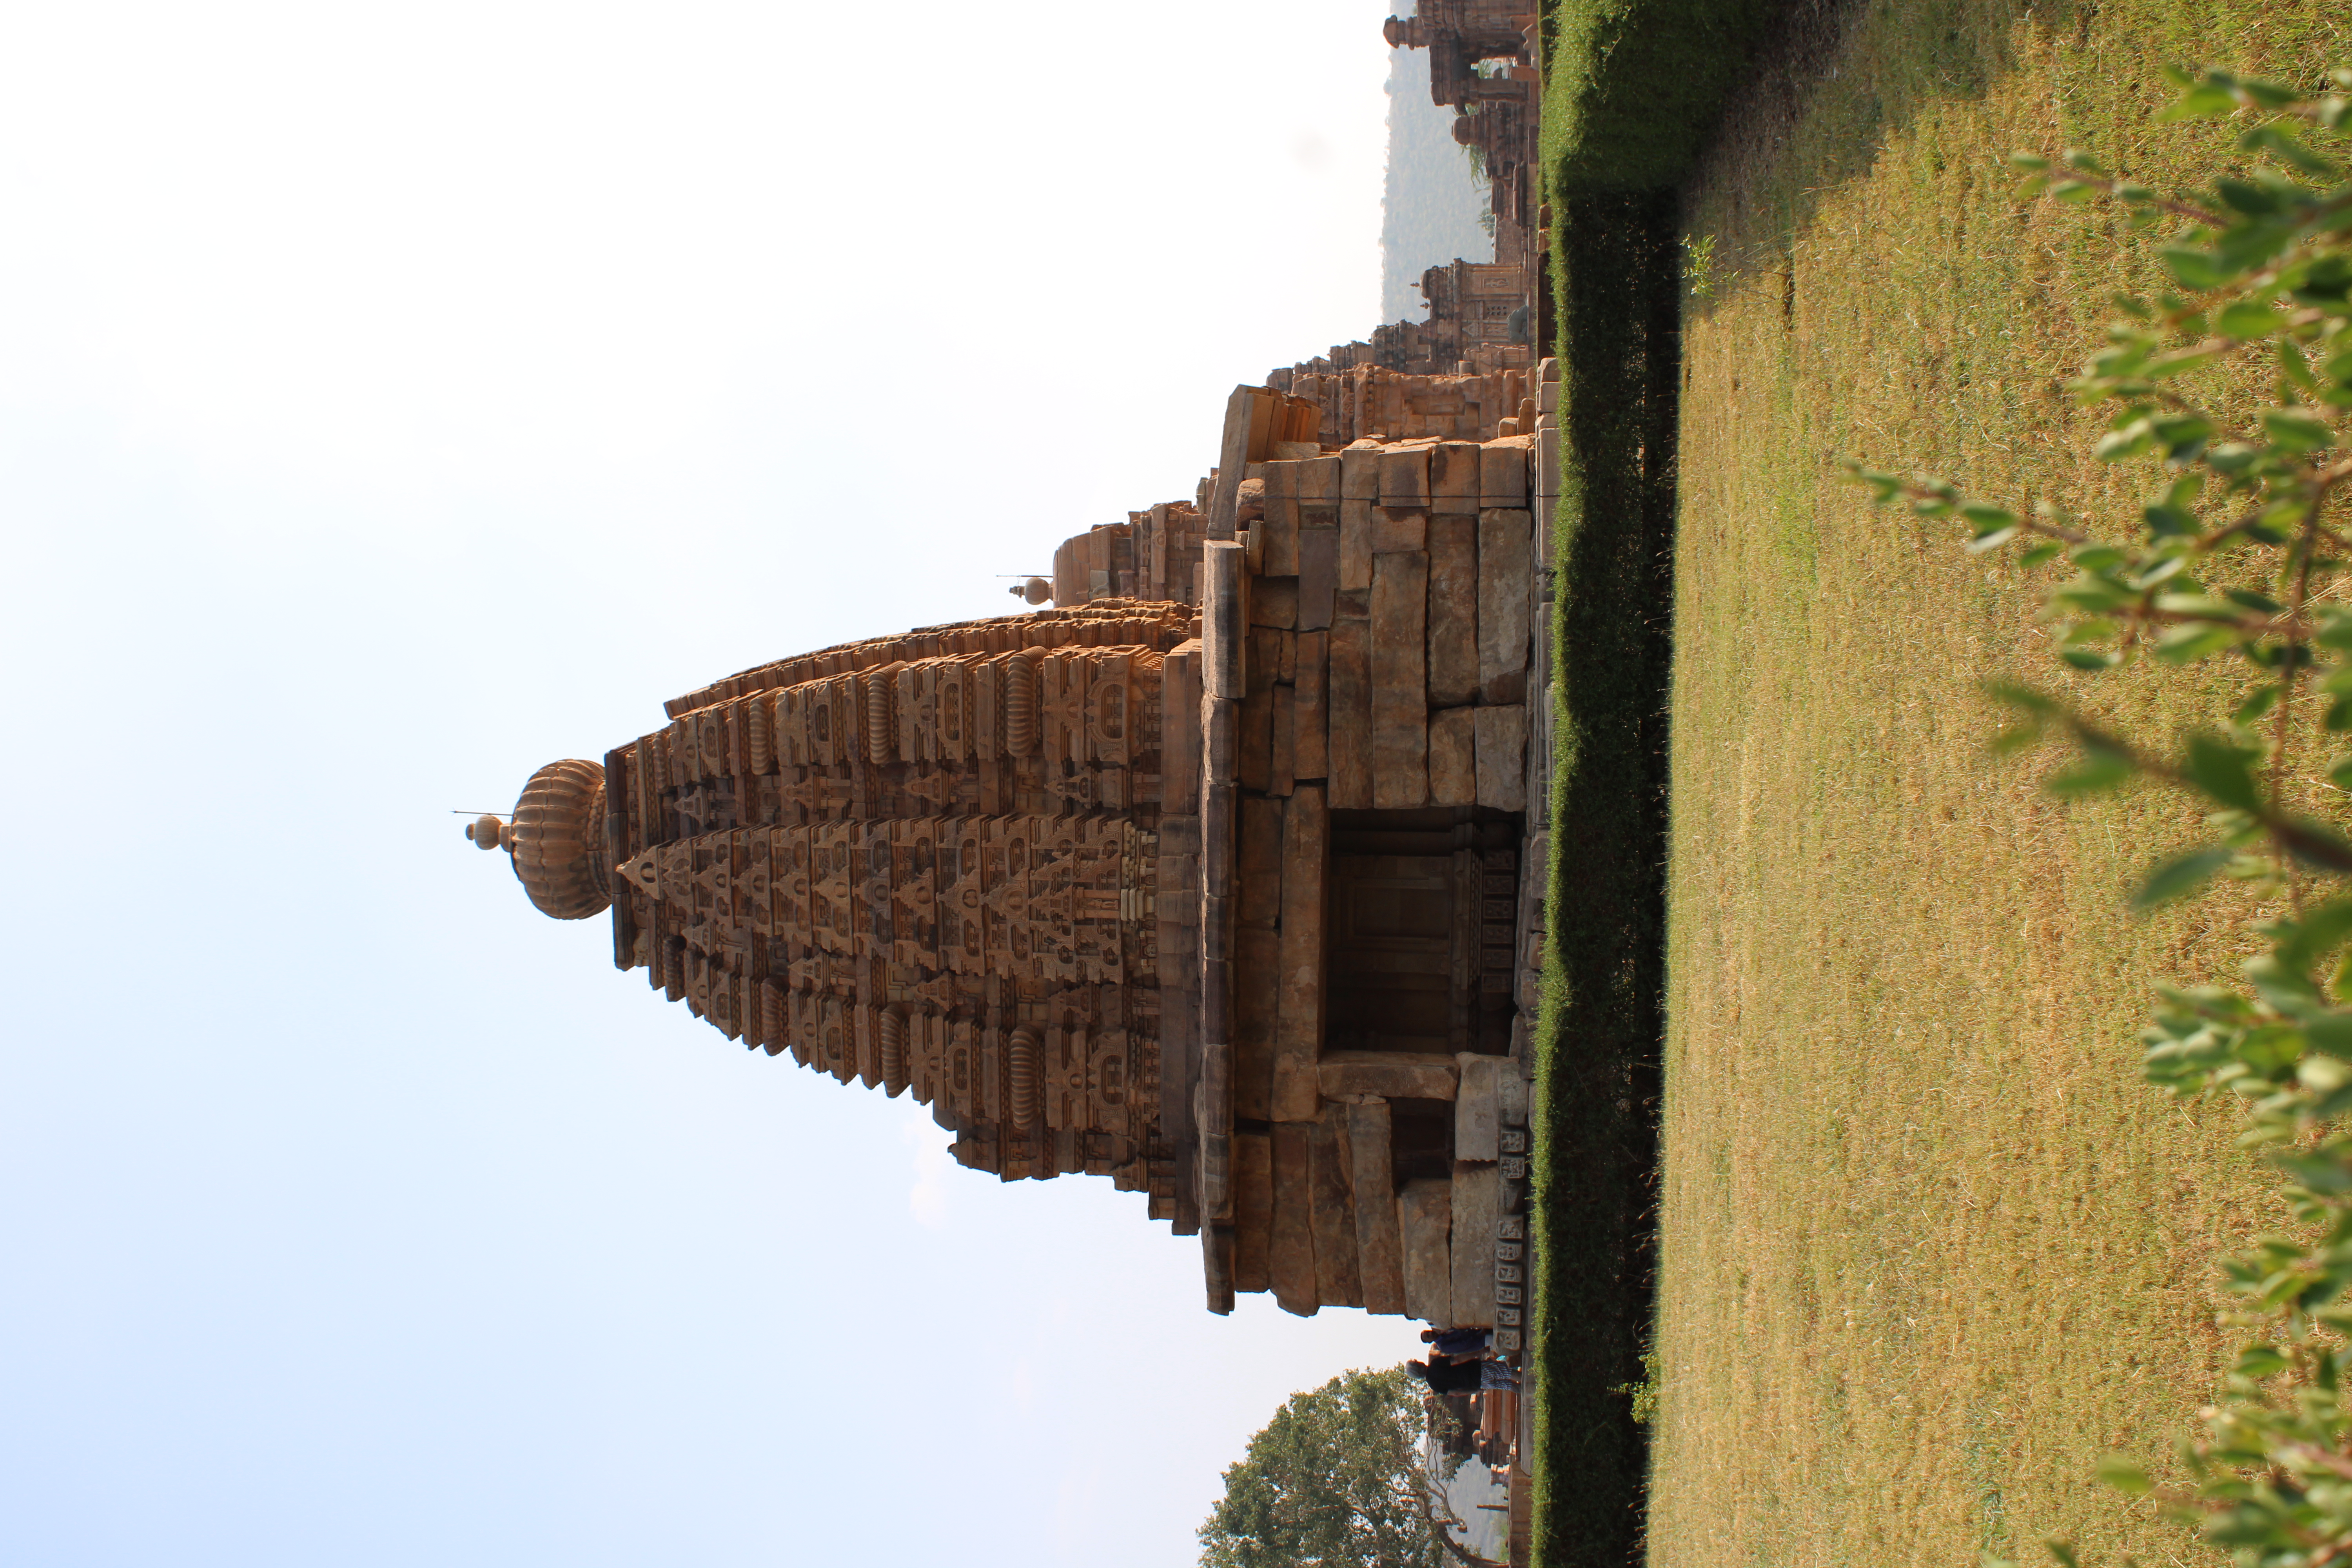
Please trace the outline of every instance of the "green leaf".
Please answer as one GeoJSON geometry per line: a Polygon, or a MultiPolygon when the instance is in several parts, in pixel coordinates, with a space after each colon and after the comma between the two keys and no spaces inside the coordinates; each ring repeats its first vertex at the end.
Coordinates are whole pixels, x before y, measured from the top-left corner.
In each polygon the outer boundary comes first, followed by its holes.
{"type": "Polygon", "coordinates": [[[2290,451],[2300,453],[2322,449],[2333,444],[2336,438],[2335,430],[2305,408],[2270,409],[2261,416],[2263,427],[2273,442],[2290,451]]]}
{"type": "Polygon", "coordinates": [[[2079,1559],[2071,1544],[2055,1539],[2049,1539],[2044,1543],[2053,1559],[2064,1568],[2080,1568],[2079,1559]]]}
{"type": "Polygon", "coordinates": [[[2225,87],[2210,82],[2203,82],[2190,89],[2158,116],[2161,120],[2169,121],[2200,118],[2221,118],[2234,112],[2238,106],[2235,99],[2225,87]]]}
{"type": "Polygon", "coordinates": [[[2319,383],[2310,369],[2306,359],[2292,336],[2280,338],[2276,345],[2276,359],[2283,373],[2294,383],[2307,393],[2317,390],[2319,383]]]}
{"type": "Polygon", "coordinates": [[[2021,150],[2009,155],[2008,162],[2011,166],[2022,172],[2036,173],[2047,171],[2051,166],[2049,159],[2029,152],[2021,150]]]}
{"type": "Polygon", "coordinates": [[[2204,461],[2216,471],[2227,476],[2239,474],[2253,465],[2262,456],[2261,449],[2247,443],[2227,442],[2211,446],[2204,455],[2204,461]]]}
{"type": "Polygon", "coordinates": [[[2053,794],[2063,795],[2082,795],[2109,791],[2128,781],[2137,770],[2128,758],[2108,750],[2089,751],[2076,766],[2053,773],[2043,781],[2043,788],[2053,794]]]}
{"type": "Polygon", "coordinates": [[[2005,727],[1998,732],[1990,743],[1990,749],[1997,756],[2011,755],[2029,748],[2041,739],[2042,733],[2039,724],[2031,722],[2005,727]]]}
{"type": "Polygon", "coordinates": [[[2225,625],[2192,624],[2171,627],[2159,638],[2155,650],[2158,659],[2170,664],[2188,664],[2229,649],[2241,640],[2242,635],[2234,626],[2225,625]]]}
{"type": "Polygon", "coordinates": [[[2183,412],[2158,417],[2152,420],[2152,426],[2167,458],[2178,464],[2191,461],[2201,452],[2216,431],[2210,422],[2200,415],[2183,412]]]}
{"type": "Polygon", "coordinates": [[[2260,338],[2281,329],[2285,323],[2285,318],[2264,302],[2252,300],[2241,300],[2225,306],[2214,318],[2214,330],[2222,336],[2242,340],[2260,338]]]}
{"type": "Polygon", "coordinates": [[[2046,542],[2035,545],[2021,552],[2019,558],[2020,565],[2028,568],[2042,565],[2057,557],[2063,552],[2063,546],[2053,542],[2046,542]]]}
{"type": "Polygon", "coordinates": [[[2286,1370],[2289,1363],[2287,1358],[2273,1346],[2257,1342],[2242,1350],[2232,1368],[2233,1374],[2259,1381],[2286,1370]]]}
{"type": "Polygon", "coordinates": [[[2242,140],[2242,147],[2267,151],[2301,173],[2315,179],[2334,180],[2341,177],[2340,166],[2317,153],[2286,126],[2276,121],[2251,130],[2242,140]]]}
{"type": "Polygon", "coordinates": [[[2279,1152],[2269,1156],[2273,1164],[2315,1193],[2332,1194],[2352,1192],[2352,1170],[2340,1159],[2323,1152],[2307,1153],[2279,1152]]]}
{"type": "Polygon", "coordinates": [[[2141,417],[2101,437],[2095,447],[2095,454],[2105,461],[2122,461],[2142,455],[2155,444],[2156,436],[2152,421],[2141,417]]]}
{"type": "Polygon", "coordinates": [[[2150,360],[2145,369],[2145,374],[2151,379],[2169,378],[2200,367],[2220,358],[2223,351],[2219,348],[2191,348],[2159,355],[2150,360]]]}
{"type": "Polygon", "coordinates": [[[2116,668],[2122,660],[2122,654],[2116,650],[2081,647],[2071,647],[2061,649],[2061,659],[2073,668],[2088,672],[2102,672],[2116,668]]]}
{"type": "Polygon", "coordinates": [[[2178,857],[2157,867],[2148,875],[2132,899],[2134,908],[2145,910],[2181,898],[2199,889],[2230,860],[2232,852],[2225,847],[2210,847],[2178,857]]]}
{"type": "Polygon", "coordinates": [[[2214,188],[2224,203],[2233,210],[2250,216],[2267,216],[2278,211],[2282,203],[2278,194],[2262,184],[2224,176],[2215,180],[2214,188]]]}
{"type": "Polygon", "coordinates": [[[2094,542],[2077,546],[2070,553],[2070,559],[2085,572],[2098,573],[2121,564],[2128,558],[2123,551],[2112,545],[2094,542]]]}
{"type": "Polygon", "coordinates": [[[2314,1013],[2303,1021],[2303,1040],[2309,1041],[2313,1051],[2323,1051],[2342,1063],[2352,1063],[2352,1013],[2314,1013]]]}
{"type": "Polygon", "coordinates": [[[2252,724],[2273,710],[2283,693],[2280,685],[2273,683],[2258,687],[2232,711],[2232,722],[2241,725],[2252,724]]]}
{"type": "Polygon", "coordinates": [[[1966,547],[1969,552],[1976,553],[1993,548],[2016,536],[2019,525],[2014,514],[2003,509],[1983,503],[1970,503],[1960,508],[1961,516],[1975,528],[1975,536],[1966,547]]]}
{"type": "Polygon", "coordinates": [[[2086,573],[2053,590],[2050,596],[2053,602],[2077,610],[2096,614],[2116,609],[2132,602],[2135,596],[2130,591],[2108,579],[2086,573]]]}
{"type": "Polygon", "coordinates": [[[2221,804],[2249,812],[2259,812],[2261,805],[2259,792],[2252,777],[2247,753],[2212,736],[2200,734],[2190,737],[2184,770],[2190,781],[2221,804]]]}
{"type": "Polygon", "coordinates": [[[1982,686],[1986,695],[1996,700],[2039,716],[2055,716],[2060,710],[2060,706],[2055,700],[2024,686],[2002,681],[1989,681],[1982,686]]]}
{"type": "Polygon", "coordinates": [[[2201,291],[2219,288],[2228,281],[2233,270],[2225,268],[2221,259],[2213,251],[2201,247],[2173,246],[2158,251],[2158,260],[2178,282],[2188,289],[2201,291]]]}
{"type": "Polygon", "coordinates": [[[2110,1454],[2102,1457],[2095,1464],[2095,1472],[2099,1479],[2110,1487],[2132,1496],[2143,1496],[2154,1490],[2154,1484],[2144,1467],[2127,1456],[2110,1454]]]}

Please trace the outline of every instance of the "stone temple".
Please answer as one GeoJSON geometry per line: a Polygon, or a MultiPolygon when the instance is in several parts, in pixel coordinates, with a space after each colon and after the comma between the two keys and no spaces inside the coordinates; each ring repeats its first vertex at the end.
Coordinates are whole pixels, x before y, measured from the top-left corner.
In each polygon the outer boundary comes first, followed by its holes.
{"type": "Polygon", "coordinates": [[[1336,1304],[1518,1334],[1526,1141],[1525,1047],[1541,847],[1528,809],[1544,769],[1527,716],[1540,696],[1543,596],[1534,437],[1315,441],[1321,404],[1263,386],[1233,394],[1219,465],[1198,494],[1074,538],[1057,552],[1051,608],[848,644],[750,669],[667,702],[665,723],[591,760],[552,762],[530,778],[509,822],[485,816],[467,830],[483,849],[504,849],[533,905],[557,920],[608,919],[614,961],[728,1037],[834,1079],[926,1102],[963,1164],[1013,1180],[1088,1173],[1145,1195],[1150,1215],[1201,1238],[1210,1309],[1258,1290],[1301,1314],[1336,1304]]]}
{"type": "Polygon", "coordinates": [[[730,1038],[838,1080],[928,1104],[963,1164],[1013,1181],[1087,1173],[1144,1195],[1150,1216],[1200,1239],[1209,1309],[1265,1290],[1294,1313],[1335,1304],[1496,1331],[1498,1350],[1522,1348],[1528,1032],[1535,1005],[1549,762],[1547,704],[1557,368],[1532,350],[1549,337],[1532,172],[1538,102],[1533,12],[1517,0],[1433,0],[1387,28],[1391,45],[1431,51],[1433,91],[1492,175],[1497,254],[1425,273],[1429,321],[1392,324],[1232,393],[1214,467],[1194,493],[1075,536],[1015,595],[1048,609],[888,636],[781,659],[668,700],[663,724],[593,759],[552,762],[530,778],[509,821],[485,816],[467,829],[480,848],[504,851],[534,906],[557,920],[608,919],[614,961],[730,1038]]]}

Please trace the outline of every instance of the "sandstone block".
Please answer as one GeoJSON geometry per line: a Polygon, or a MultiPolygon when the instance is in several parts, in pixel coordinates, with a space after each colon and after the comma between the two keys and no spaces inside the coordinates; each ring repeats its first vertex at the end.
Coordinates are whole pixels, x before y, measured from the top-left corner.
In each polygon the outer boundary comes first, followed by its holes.
{"type": "Polygon", "coordinates": [[[1230,1226],[1204,1226],[1202,1229],[1206,1309],[1219,1315],[1231,1314],[1234,1302],[1234,1236],[1230,1226]]]}
{"type": "Polygon", "coordinates": [[[1479,482],[1481,510],[1498,508],[1520,508],[1526,505],[1531,455],[1528,439],[1487,442],[1482,449],[1479,482]]]}
{"type": "Polygon", "coordinates": [[[1201,869],[1204,895],[1229,896],[1232,891],[1232,872],[1238,829],[1236,796],[1233,770],[1238,703],[1204,700],[1204,781],[1201,803],[1201,869]]]}
{"type": "Polygon", "coordinates": [[[1328,633],[1302,631],[1297,640],[1295,776],[1299,779],[1324,779],[1328,773],[1328,728],[1327,681],[1328,633]]]}
{"type": "Polygon", "coordinates": [[[1312,1173],[1312,1229],[1317,1268],[1317,1296],[1323,1304],[1360,1307],[1364,1305],[1352,1196],[1352,1169],[1348,1106],[1323,1105],[1309,1135],[1312,1173]]]}
{"type": "Polygon", "coordinates": [[[1377,447],[1351,446],[1339,454],[1341,469],[1341,495],[1343,500],[1370,501],[1377,499],[1380,492],[1380,451],[1377,447]]]}
{"type": "Polygon", "coordinates": [[[1476,805],[1502,811],[1519,812],[1527,810],[1526,757],[1528,740],[1528,709],[1519,704],[1475,709],[1475,749],[1477,777],[1476,805]]]}
{"type": "Polygon", "coordinates": [[[1429,454],[1426,447],[1383,450],[1380,456],[1380,500],[1386,507],[1426,511],[1429,505],[1429,454]]]}
{"type": "Polygon", "coordinates": [[[1426,632],[1428,559],[1423,552],[1400,552],[1376,555],[1370,620],[1371,784],[1374,806],[1380,809],[1411,809],[1425,805],[1427,795],[1426,632]]]}
{"type": "Polygon", "coordinates": [[[1316,1315],[1318,1306],[1313,1212],[1313,1177],[1311,1136],[1308,1125],[1277,1121],[1270,1131],[1273,1213],[1268,1258],[1269,1282],[1279,1306],[1300,1317],[1316,1315]]]}
{"type": "Polygon", "coordinates": [[[1498,1213],[1499,1178],[1496,1165],[1455,1163],[1453,1182],[1450,1250],[1453,1322],[1457,1326],[1491,1327],[1495,1321],[1495,1222],[1498,1213]]]}
{"type": "Polygon", "coordinates": [[[1429,521],[1428,692],[1430,707],[1453,708],[1472,701],[1478,692],[1480,603],[1477,551],[1478,521],[1475,516],[1434,515],[1429,521]]]}
{"type": "Polygon", "coordinates": [[[1324,1053],[1318,1063],[1318,1079],[1322,1097],[1334,1100],[1368,1095],[1386,1100],[1412,1099],[1453,1100],[1457,1092],[1458,1065],[1454,1057],[1415,1052],[1340,1050],[1324,1053]]]}
{"type": "Polygon", "coordinates": [[[1343,497],[1343,459],[1339,455],[1315,458],[1300,464],[1295,494],[1303,510],[1335,508],[1343,497]]]}
{"type": "Polygon", "coordinates": [[[1303,633],[1327,629],[1331,622],[1339,583],[1339,529],[1335,525],[1302,528],[1298,542],[1299,573],[1297,593],[1296,628],[1303,633]]]}
{"type": "Polygon", "coordinates": [[[1271,744],[1267,788],[1269,795],[1282,798],[1292,795],[1296,780],[1297,717],[1296,688],[1291,685],[1276,685],[1272,691],[1271,744]]]}
{"type": "Polygon", "coordinates": [[[1450,1244],[1452,1183],[1439,1178],[1409,1182],[1398,1195],[1403,1282],[1407,1314],[1439,1327],[1453,1326],[1454,1321],[1452,1298],[1453,1276],[1450,1244]]]}
{"type": "Polygon", "coordinates": [[[1372,510],[1370,540],[1373,554],[1424,551],[1427,545],[1428,515],[1425,511],[1380,507],[1372,510]]]}
{"type": "MultiPolygon", "coordinates": [[[[1214,542],[1233,539],[1240,484],[1245,479],[1255,429],[1262,431],[1274,394],[1239,385],[1230,394],[1223,421],[1214,487],[1208,506],[1207,534],[1214,542]]],[[[1062,582],[1061,561],[1057,555],[1055,565],[1056,604],[1071,603],[1058,596],[1062,582]]]]}
{"type": "Polygon", "coordinates": [[[1328,647],[1328,726],[1329,800],[1334,809],[1370,809],[1372,805],[1372,731],[1370,704],[1370,621],[1364,617],[1335,618],[1328,647]]]}
{"type": "Polygon", "coordinates": [[[1343,502],[1339,511],[1339,534],[1338,584],[1340,591],[1368,591],[1371,584],[1373,551],[1372,544],[1374,505],[1369,500],[1349,500],[1343,502]]]}
{"type": "Polygon", "coordinates": [[[1240,836],[1237,882],[1235,892],[1235,919],[1241,926],[1272,930],[1279,923],[1284,849],[1283,834],[1284,801],[1245,795],[1239,801],[1240,836]]]}
{"type": "Polygon", "coordinates": [[[1292,628],[1297,623],[1300,581],[1295,576],[1266,575],[1254,580],[1251,585],[1249,616],[1253,628],[1292,628]]]}
{"type": "Polygon", "coordinates": [[[1294,576],[1297,574],[1297,542],[1300,519],[1299,504],[1295,492],[1300,465],[1290,463],[1268,464],[1265,517],[1258,525],[1264,538],[1264,555],[1259,569],[1266,576],[1294,576]]]}
{"type": "Polygon", "coordinates": [[[1271,1119],[1275,1037],[1278,1024],[1281,952],[1277,931],[1244,926],[1234,932],[1234,1116],[1245,1121],[1264,1121],[1271,1119]]]}
{"type": "Polygon", "coordinates": [[[1201,780],[1200,679],[1201,649],[1197,637],[1180,644],[1165,657],[1162,666],[1162,809],[1164,814],[1189,814],[1196,811],[1201,780]]]}
{"type": "Polygon", "coordinates": [[[1231,542],[1213,541],[1204,543],[1202,570],[1203,591],[1202,626],[1203,691],[1210,698],[1238,700],[1244,696],[1245,624],[1242,577],[1243,550],[1231,542]]]}
{"type": "Polygon", "coordinates": [[[1233,1197],[1234,1233],[1233,1287],[1238,1291],[1262,1291],[1269,1288],[1268,1252],[1274,1226],[1272,1142],[1266,1132],[1236,1130],[1231,1134],[1229,1160],[1233,1197]]]}
{"type": "Polygon", "coordinates": [[[1446,441],[1432,448],[1430,461],[1430,503],[1433,513],[1475,516],[1479,503],[1483,448],[1475,442],[1446,441]]]}
{"type": "Polygon", "coordinates": [[[1454,1106],[1454,1155],[1457,1161],[1492,1163],[1499,1158],[1499,1088],[1502,1070],[1510,1066],[1506,1058],[1463,1053],[1458,1056],[1459,1083],[1454,1106]]]}
{"type": "Polygon", "coordinates": [[[1360,1279],[1365,1310],[1377,1313],[1401,1313],[1406,1310],[1402,1268],[1402,1247],[1393,1184],[1391,1115],[1385,1100],[1347,1105],[1348,1151],[1351,1164],[1351,1205],[1356,1229],[1360,1279]]]}
{"type": "Polygon", "coordinates": [[[1480,616],[1477,630],[1478,687],[1483,700],[1491,704],[1522,702],[1526,697],[1531,627],[1532,528],[1530,515],[1523,510],[1496,509],[1481,512],[1478,524],[1477,563],[1480,616]]]}
{"type": "Polygon", "coordinates": [[[1270,774],[1272,734],[1272,695],[1279,663],[1281,631],[1259,626],[1252,631],[1244,698],[1241,706],[1235,778],[1244,789],[1264,793],[1270,774]]]}
{"type": "Polygon", "coordinates": [[[1284,814],[1281,889],[1280,1009],[1275,1048],[1272,1116],[1278,1121],[1307,1121],[1314,1118],[1319,1095],[1318,1067],[1324,1034],[1324,913],[1328,830],[1324,791],[1317,785],[1298,787],[1284,814]]]}
{"type": "Polygon", "coordinates": [[[1474,709],[1454,707],[1429,714],[1428,744],[1429,805],[1446,806],[1466,806],[1477,804],[1474,709]]]}

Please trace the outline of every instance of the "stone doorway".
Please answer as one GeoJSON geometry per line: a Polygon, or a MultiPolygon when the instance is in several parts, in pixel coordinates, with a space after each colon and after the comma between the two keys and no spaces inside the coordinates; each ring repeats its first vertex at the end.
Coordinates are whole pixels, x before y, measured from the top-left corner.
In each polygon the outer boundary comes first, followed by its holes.
{"type": "Polygon", "coordinates": [[[1507,1054],[1510,1041],[1519,816],[1469,807],[1421,810],[1332,812],[1327,920],[1326,1051],[1507,1054]]]}

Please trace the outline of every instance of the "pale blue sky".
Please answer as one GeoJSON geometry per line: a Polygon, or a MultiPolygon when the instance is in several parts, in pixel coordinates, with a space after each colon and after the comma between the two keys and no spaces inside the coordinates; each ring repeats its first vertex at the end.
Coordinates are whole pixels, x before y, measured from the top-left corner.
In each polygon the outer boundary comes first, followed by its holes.
{"type": "Polygon", "coordinates": [[[544,921],[446,813],[509,804],[531,768],[651,728],[663,699],[750,663],[843,638],[1010,608],[992,574],[1042,568],[1063,535],[1192,489],[1229,387],[1374,324],[1385,57],[1377,3],[1102,5],[0,5],[0,673],[17,891],[0,910],[7,991],[0,1066],[0,1562],[47,1567],[888,1563],[1185,1565],[1221,1468],[1290,1389],[1404,1353],[1411,1330],[1343,1310],[1301,1322],[1254,1298],[1228,1321],[1203,1312],[1197,1253],[1100,1181],[1013,1185],[949,1167],[925,1113],[742,1051],[611,967],[604,925],[544,921]]]}

